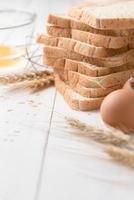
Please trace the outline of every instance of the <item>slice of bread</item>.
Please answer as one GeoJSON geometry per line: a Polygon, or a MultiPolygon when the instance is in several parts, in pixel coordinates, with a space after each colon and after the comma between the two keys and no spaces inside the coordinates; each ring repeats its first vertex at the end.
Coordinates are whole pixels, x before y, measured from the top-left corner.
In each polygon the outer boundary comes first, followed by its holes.
{"type": "Polygon", "coordinates": [[[55,85],[57,89],[61,94],[64,98],[67,103],[68,103],[71,108],[76,110],[83,111],[89,111],[99,109],[100,106],[104,98],[103,97],[97,98],[87,98],[80,95],[70,88],[65,82],[61,80],[58,74],[55,74],[55,85]]]}
{"type": "Polygon", "coordinates": [[[109,88],[116,86],[123,86],[126,81],[132,77],[134,77],[134,69],[130,70],[129,70],[108,75],[99,77],[91,77],[84,75],[81,74],[73,71],[65,71],[64,69],[64,73],[62,73],[64,77],[64,79],[68,81],[73,86],[71,87],[76,87],[77,84],[79,84],[85,87],[90,88],[109,88]]]}
{"type": "Polygon", "coordinates": [[[120,86],[115,86],[110,88],[104,89],[106,88],[87,88],[79,84],[78,84],[74,87],[72,87],[72,86],[69,81],[68,84],[71,88],[77,92],[82,96],[89,98],[93,98],[104,97],[113,91],[117,90],[115,89],[119,89],[122,87],[120,86]]]}
{"type": "Polygon", "coordinates": [[[49,57],[57,59],[61,59],[65,58],[66,59],[70,59],[78,61],[85,62],[99,66],[104,67],[114,67],[121,66],[127,64],[134,64],[134,49],[128,51],[119,55],[114,56],[110,57],[102,58],[90,58],[79,54],[69,50],[56,47],[45,46],[44,49],[44,58],[42,59],[45,59],[45,57],[49,57]]]}
{"type": "Polygon", "coordinates": [[[105,36],[101,34],[92,33],[84,31],[77,30],[75,29],[63,28],[55,26],[49,25],[47,27],[47,31],[48,35],[55,37],[65,37],[74,39],[98,47],[110,48],[117,49],[128,46],[129,44],[134,43],[134,40],[131,39],[131,37],[123,36],[105,36]]]}
{"type": "Polygon", "coordinates": [[[49,14],[47,22],[50,24],[60,27],[65,28],[80,30],[85,31],[92,33],[100,34],[104,35],[117,36],[130,36],[134,35],[134,29],[128,30],[119,30],[119,28],[116,30],[106,30],[96,29],[86,24],[81,22],[81,21],[71,17],[63,15],[49,14]]]}
{"type": "Polygon", "coordinates": [[[107,49],[102,47],[98,47],[78,41],[73,39],[61,37],[55,37],[44,35],[40,35],[37,40],[38,42],[43,44],[47,46],[54,46],[60,48],[66,49],[82,55],[84,56],[97,58],[104,57],[114,56],[115,55],[120,54],[128,50],[128,47],[126,47],[119,49],[107,49]]]}
{"type": "Polygon", "coordinates": [[[76,60],[64,59],[57,59],[49,57],[44,56],[44,64],[51,66],[55,69],[60,70],[65,70],[78,72],[78,73],[93,77],[95,77],[107,75],[113,73],[114,73],[131,69],[134,69],[134,65],[126,64],[122,66],[112,67],[98,67],[98,66],[83,62],[75,61],[76,60]]]}
{"type": "MultiPolygon", "coordinates": [[[[82,76],[78,73],[74,73],[71,71],[70,70],[72,69],[70,64],[72,64],[73,63],[69,61],[71,60],[59,59],[61,60],[57,60],[57,66],[53,67],[56,71],[65,82],[67,82],[70,87],[81,95],[87,97],[103,97],[110,93],[111,92],[122,87],[124,83],[127,79],[129,77],[124,77],[124,80],[123,78],[124,74],[128,71],[125,71],[119,74],[119,73],[116,74],[111,74],[111,76],[103,76],[99,77],[101,79],[97,80],[99,79],[95,77],[93,79],[90,77],[86,76],[82,76]],[[102,84],[100,87],[100,83],[97,81],[103,81],[104,80],[103,86],[102,84]],[[107,83],[108,88],[104,88],[104,87],[107,83]],[[65,62],[67,63],[67,67],[65,69],[65,62]],[[109,84],[109,82],[107,81],[111,81],[109,84]],[[80,76],[78,76],[79,74],[80,76]],[[122,75],[122,79],[121,77],[122,75]],[[83,81],[84,79],[84,83],[83,81]],[[123,79],[123,83],[122,81],[123,79]],[[112,76],[113,75],[113,78],[112,76]]],[[[77,66],[74,66],[74,71],[76,71],[77,66]]],[[[77,63],[76,61],[72,61],[76,64],[77,63]]]]}
{"type": "Polygon", "coordinates": [[[91,6],[80,9],[79,10],[77,9],[73,11],[69,12],[69,16],[73,17],[82,22],[88,25],[97,29],[134,29],[134,1],[122,1],[117,3],[109,5],[96,7],[91,7],[91,6]]]}
{"type": "Polygon", "coordinates": [[[77,83],[76,81],[74,85],[74,80],[75,79],[71,80],[68,78],[69,75],[67,71],[55,70],[55,73],[59,75],[61,79],[62,80],[70,86],[73,90],[77,92],[82,96],[89,98],[105,97],[107,95],[111,92],[117,89],[119,89],[123,86],[120,85],[114,86],[110,88],[103,88],[99,87],[97,88],[93,87],[92,89],[92,87],[88,88],[84,86],[78,82],[77,83]]]}

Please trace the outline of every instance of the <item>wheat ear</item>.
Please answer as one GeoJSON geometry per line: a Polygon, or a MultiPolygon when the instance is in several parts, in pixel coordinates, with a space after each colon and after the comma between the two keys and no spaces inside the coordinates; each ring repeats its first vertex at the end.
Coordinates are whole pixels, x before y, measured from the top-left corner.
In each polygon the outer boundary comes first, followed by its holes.
{"type": "Polygon", "coordinates": [[[45,88],[49,86],[54,85],[54,76],[48,75],[48,76],[41,78],[35,79],[28,81],[24,81],[15,85],[14,89],[31,89],[33,91],[37,91],[45,88]]]}
{"type": "Polygon", "coordinates": [[[127,166],[134,168],[134,152],[125,148],[122,148],[114,146],[107,146],[105,150],[111,157],[113,160],[121,163],[127,166]]]}
{"type": "Polygon", "coordinates": [[[130,143],[131,139],[131,137],[118,130],[110,130],[112,129],[107,130],[99,129],[88,125],[78,120],[71,118],[67,118],[67,117],[65,118],[69,125],[73,128],[77,130],[77,132],[75,132],[75,134],[83,136],[90,138],[95,141],[99,142],[100,143],[107,144],[120,145],[126,145],[130,143]]]}
{"type": "Polygon", "coordinates": [[[0,76],[0,83],[3,84],[10,84],[17,83],[25,81],[28,81],[36,79],[44,78],[50,75],[53,76],[53,73],[46,70],[42,70],[44,71],[31,71],[26,73],[16,74],[10,75],[6,75],[0,76]]]}
{"type": "Polygon", "coordinates": [[[51,85],[54,85],[54,77],[50,76],[47,76],[49,77],[38,79],[40,80],[34,80],[27,83],[26,87],[29,88],[33,89],[34,91],[42,89],[51,85]]]}

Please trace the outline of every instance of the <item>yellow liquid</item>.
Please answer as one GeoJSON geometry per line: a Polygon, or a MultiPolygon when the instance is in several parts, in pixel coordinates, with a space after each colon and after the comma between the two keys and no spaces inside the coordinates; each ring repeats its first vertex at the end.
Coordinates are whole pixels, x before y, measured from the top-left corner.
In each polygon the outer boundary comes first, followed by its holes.
{"type": "Polygon", "coordinates": [[[11,66],[17,64],[20,60],[22,55],[24,55],[24,47],[22,50],[22,47],[12,47],[8,46],[0,45],[0,67],[4,67],[11,66]]]}

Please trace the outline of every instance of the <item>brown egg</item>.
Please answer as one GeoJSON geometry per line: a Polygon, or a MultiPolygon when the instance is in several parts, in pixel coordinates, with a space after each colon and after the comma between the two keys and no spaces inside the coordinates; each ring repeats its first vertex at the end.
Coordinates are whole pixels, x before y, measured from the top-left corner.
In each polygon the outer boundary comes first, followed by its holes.
{"type": "Polygon", "coordinates": [[[101,108],[100,110],[103,121],[111,126],[116,127],[114,128],[119,128],[125,132],[130,132],[134,131],[134,80],[131,79],[127,81],[123,88],[124,89],[117,90],[113,92],[106,97],[102,103],[101,108]]]}

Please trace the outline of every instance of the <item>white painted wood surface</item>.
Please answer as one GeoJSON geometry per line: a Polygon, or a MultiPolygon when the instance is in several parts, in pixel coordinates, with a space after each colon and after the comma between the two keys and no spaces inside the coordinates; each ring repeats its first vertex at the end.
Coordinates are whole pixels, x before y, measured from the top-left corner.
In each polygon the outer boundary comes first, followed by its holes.
{"type": "MultiPolygon", "coordinates": [[[[6,87],[1,87],[0,90],[0,200],[76,200],[134,200],[134,171],[120,165],[113,163],[97,144],[83,138],[79,138],[70,133],[72,132],[64,121],[64,116],[72,116],[100,127],[103,125],[98,112],[82,113],[71,110],[54,88],[49,89],[35,94],[31,94],[22,91],[18,92],[12,92],[6,87]]],[[[11,1],[6,0],[0,2],[0,8],[16,8],[30,10],[38,13],[37,27],[36,32],[42,32],[44,29],[44,25],[45,19],[49,12],[53,12],[62,13],[78,0],[64,0],[66,1],[57,0],[13,0],[11,1]]]]}

